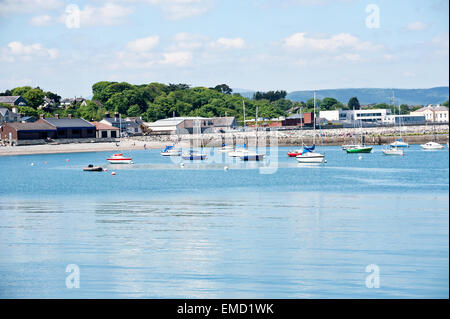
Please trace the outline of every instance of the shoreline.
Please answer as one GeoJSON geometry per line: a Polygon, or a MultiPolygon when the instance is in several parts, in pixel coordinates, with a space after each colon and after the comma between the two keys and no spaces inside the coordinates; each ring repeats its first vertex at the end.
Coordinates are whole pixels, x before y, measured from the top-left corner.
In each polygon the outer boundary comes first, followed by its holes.
{"type": "MultiPolygon", "coordinates": [[[[0,157],[7,156],[30,155],[75,153],[100,152],[110,151],[115,152],[135,150],[154,149],[162,149],[167,145],[173,144],[173,137],[165,140],[149,136],[139,136],[141,137],[128,138],[118,143],[118,147],[115,142],[79,143],[51,144],[13,146],[0,147],[0,157]]],[[[269,146],[296,146],[304,144],[308,145],[313,144],[314,136],[283,136],[268,134],[264,137],[261,131],[258,134],[258,139],[256,139],[255,132],[248,132],[242,135],[242,133],[234,134],[214,134],[202,135],[201,138],[191,135],[188,140],[185,136],[181,137],[179,144],[183,147],[220,147],[222,143],[231,144],[246,144],[252,147],[256,146],[256,142],[260,147],[269,146]],[[277,138],[275,144],[273,138],[277,138]]],[[[435,134],[437,135],[428,134],[403,136],[403,140],[410,144],[422,144],[431,141],[435,141],[441,144],[446,144],[449,139],[448,134],[435,134]]],[[[316,145],[321,144],[325,146],[337,146],[354,143],[355,137],[343,136],[323,136],[322,144],[316,136],[316,145]]],[[[384,135],[386,136],[365,135],[365,143],[368,145],[383,145],[388,144],[398,139],[398,136],[384,135]]]]}

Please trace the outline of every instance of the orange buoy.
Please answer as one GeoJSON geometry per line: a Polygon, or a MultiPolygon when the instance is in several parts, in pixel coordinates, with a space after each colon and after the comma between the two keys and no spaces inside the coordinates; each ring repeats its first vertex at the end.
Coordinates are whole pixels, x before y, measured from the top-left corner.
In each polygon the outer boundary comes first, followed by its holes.
{"type": "Polygon", "coordinates": [[[114,172],[112,172],[111,175],[113,175],[113,176],[117,174],[114,172]]]}
{"type": "Polygon", "coordinates": [[[48,161],[45,161],[45,164],[48,164],[48,161]]]}
{"type": "Polygon", "coordinates": [[[66,162],[69,162],[71,160],[67,159],[66,158],[66,162]]]}

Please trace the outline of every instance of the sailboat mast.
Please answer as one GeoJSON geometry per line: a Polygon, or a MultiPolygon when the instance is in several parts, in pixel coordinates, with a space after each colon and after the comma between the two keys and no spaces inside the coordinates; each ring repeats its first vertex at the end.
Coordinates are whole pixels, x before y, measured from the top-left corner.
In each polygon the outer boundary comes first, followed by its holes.
{"type": "Polygon", "coordinates": [[[313,96],[313,116],[313,144],[315,144],[315,136],[316,120],[316,92],[314,89],[313,96]]]}
{"type": "Polygon", "coordinates": [[[243,125],[245,130],[245,122],[246,118],[245,107],[245,103],[243,99],[242,103],[243,101],[243,112],[244,120],[244,124],[243,125]]]}

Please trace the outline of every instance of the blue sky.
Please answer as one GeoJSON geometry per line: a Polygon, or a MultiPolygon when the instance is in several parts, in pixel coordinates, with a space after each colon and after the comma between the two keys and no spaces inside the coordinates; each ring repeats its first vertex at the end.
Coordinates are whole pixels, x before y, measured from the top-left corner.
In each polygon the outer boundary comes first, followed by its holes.
{"type": "Polygon", "coordinates": [[[212,86],[225,83],[234,88],[257,90],[285,89],[290,90],[375,87],[384,88],[427,88],[437,86],[448,86],[449,72],[449,41],[448,0],[417,1],[409,0],[386,1],[344,0],[127,0],[96,0],[76,1],[54,0],[0,0],[0,91],[22,85],[38,86],[56,92],[65,97],[91,95],[91,84],[101,80],[124,81],[137,84],[154,82],[173,83],[185,83],[195,86],[212,86]]]}

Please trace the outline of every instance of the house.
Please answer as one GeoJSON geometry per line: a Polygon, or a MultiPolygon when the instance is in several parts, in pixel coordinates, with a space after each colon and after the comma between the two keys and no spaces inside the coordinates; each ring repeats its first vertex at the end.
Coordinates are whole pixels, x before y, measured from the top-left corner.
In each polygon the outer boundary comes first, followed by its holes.
{"type": "Polygon", "coordinates": [[[151,123],[144,123],[152,132],[154,134],[185,134],[202,133],[209,129],[214,128],[213,118],[193,117],[171,117],[173,118],[161,119],[151,123]]]}
{"type": "Polygon", "coordinates": [[[15,107],[10,110],[6,108],[0,108],[0,123],[7,122],[5,123],[12,122],[17,122],[19,118],[19,115],[16,108],[15,107]]]}
{"type": "Polygon", "coordinates": [[[448,123],[449,121],[449,112],[448,108],[439,104],[435,106],[434,106],[430,104],[428,106],[424,107],[412,112],[409,113],[412,115],[420,115],[425,116],[426,122],[444,123],[448,123]]]}
{"type": "Polygon", "coordinates": [[[71,104],[82,103],[86,100],[85,99],[81,97],[77,97],[73,98],[65,98],[60,101],[60,106],[63,107],[67,107],[71,105],[71,104]]]}
{"type": "Polygon", "coordinates": [[[43,103],[37,108],[42,109],[50,109],[54,107],[55,107],[56,103],[53,99],[51,99],[46,96],[43,99],[43,103]]]}
{"type": "Polygon", "coordinates": [[[104,124],[113,126],[117,128],[120,128],[121,132],[123,133],[127,131],[127,127],[125,121],[121,119],[121,118],[118,112],[115,112],[114,117],[111,117],[109,112],[106,112],[104,118],[99,122],[104,124]]]}
{"type": "Polygon", "coordinates": [[[238,125],[237,121],[235,117],[221,117],[217,118],[212,118],[214,130],[219,131],[227,131],[235,129],[237,129],[238,125]]]}
{"type": "Polygon", "coordinates": [[[313,124],[314,118],[314,114],[309,112],[307,113],[297,113],[290,116],[286,118],[282,121],[282,126],[312,126],[313,124]]]}
{"type": "Polygon", "coordinates": [[[142,126],[144,122],[143,121],[141,117],[127,117],[126,119],[125,117],[126,131],[128,134],[129,135],[141,135],[142,133],[142,126]]]}
{"type": "Polygon", "coordinates": [[[3,123],[0,129],[0,133],[1,139],[7,141],[12,142],[16,142],[19,140],[28,140],[39,139],[56,138],[57,132],[55,127],[42,120],[38,120],[38,121],[30,123],[21,123],[17,122],[9,123],[3,123]]]}
{"type": "Polygon", "coordinates": [[[96,138],[96,127],[92,124],[85,120],[81,118],[73,118],[70,114],[68,118],[60,118],[58,114],[55,114],[55,118],[46,118],[41,114],[41,119],[56,128],[57,134],[56,138],[96,138]]]}
{"type": "Polygon", "coordinates": [[[89,122],[94,125],[95,125],[96,129],[96,137],[99,138],[118,138],[120,134],[119,133],[119,128],[106,124],[99,122],[93,121],[95,122],[89,122]]]}
{"type": "Polygon", "coordinates": [[[20,96],[0,96],[0,103],[9,104],[7,105],[14,106],[26,106],[27,104],[26,100],[20,96]]]}

